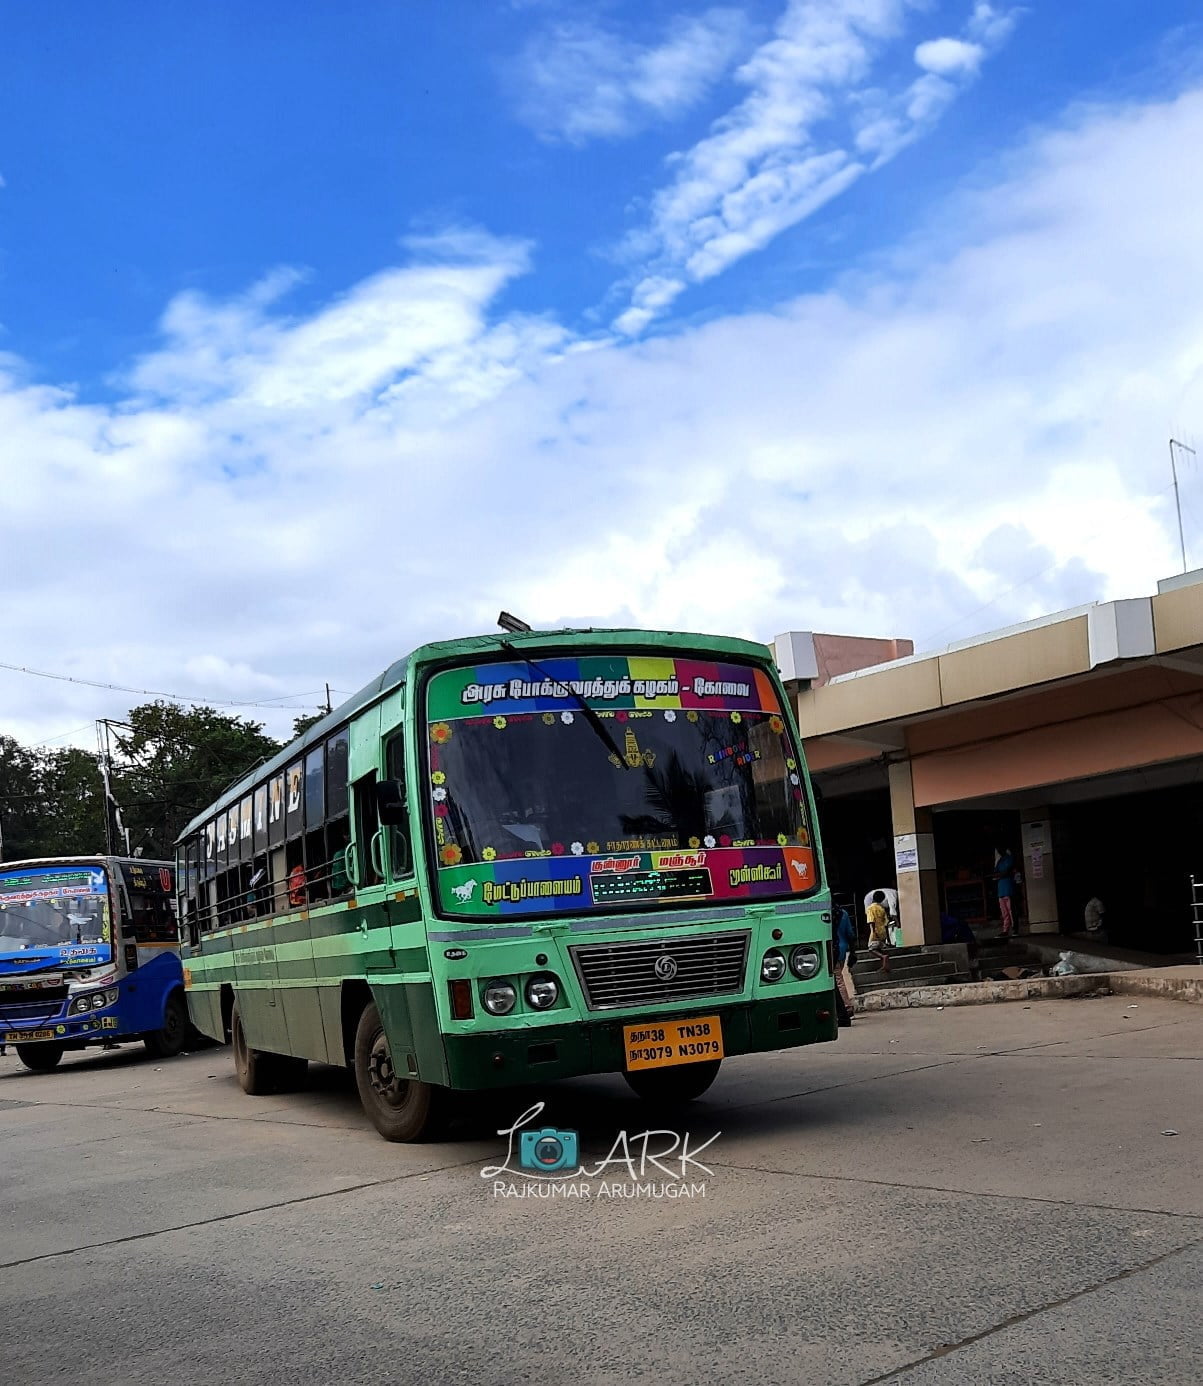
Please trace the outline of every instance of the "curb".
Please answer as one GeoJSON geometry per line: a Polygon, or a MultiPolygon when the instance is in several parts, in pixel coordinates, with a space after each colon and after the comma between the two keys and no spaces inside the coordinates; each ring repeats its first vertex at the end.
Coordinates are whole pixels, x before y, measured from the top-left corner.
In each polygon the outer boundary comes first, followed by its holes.
{"type": "Polygon", "coordinates": [[[1167,969],[1133,972],[1097,973],[918,987],[906,989],[882,989],[858,996],[858,1009],[865,1012],[906,1009],[914,1007],[951,1007],[1037,999],[1067,999],[1098,995],[1136,994],[1203,1004],[1203,969],[1167,969]]]}

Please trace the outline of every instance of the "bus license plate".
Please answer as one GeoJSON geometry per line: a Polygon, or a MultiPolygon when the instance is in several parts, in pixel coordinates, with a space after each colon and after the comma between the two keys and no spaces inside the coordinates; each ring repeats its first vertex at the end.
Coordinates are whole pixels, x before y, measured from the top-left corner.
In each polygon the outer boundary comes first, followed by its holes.
{"type": "Polygon", "coordinates": [[[724,1058],[724,1051],[720,1019],[717,1015],[662,1022],[645,1022],[624,1027],[625,1065],[627,1072],[724,1058]]]}
{"type": "Polygon", "coordinates": [[[15,1032],[4,1032],[3,1042],[7,1044],[15,1044],[35,1040],[53,1040],[58,1037],[53,1029],[38,1029],[15,1032]]]}

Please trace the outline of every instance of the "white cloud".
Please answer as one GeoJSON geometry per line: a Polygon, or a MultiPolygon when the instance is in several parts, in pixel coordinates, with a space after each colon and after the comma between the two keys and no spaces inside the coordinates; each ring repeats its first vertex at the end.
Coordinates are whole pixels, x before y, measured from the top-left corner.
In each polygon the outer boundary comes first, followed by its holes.
{"type": "MultiPolygon", "coordinates": [[[[778,306],[639,342],[580,339],[553,321],[500,311],[504,288],[532,262],[529,248],[489,237],[432,238],[322,308],[289,314],[286,275],[234,301],[182,296],[167,308],[160,346],[130,367],[131,391],[117,406],[85,405],[0,361],[0,464],[5,538],[0,553],[6,661],[179,693],[262,699],[323,687],[354,689],[419,640],[488,629],[502,606],[540,625],[628,623],[768,636],[791,626],[907,636],[940,643],[1089,597],[1140,594],[1177,565],[1165,439],[1191,440],[1203,414],[1203,245],[1190,229],[1203,217],[1203,187],[1191,177],[1190,152],[1203,144],[1203,89],[1160,104],[1082,111],[974,178],[974,190],[934,210],[927,235],[899,249],[889,267],[778,306]]],[[[130,699],[0,672],[0,726],[32,742],[126,708],[130,699]]],[[[1188,466],[1182,482],[1190,558],[1203,561],[1203,480],[1188,466]]],[[[292,714],[264,714],[278,733],[292,714]]]]}
{"type": "Polygon", "coordinates": [[[520,118],[544,138],[581,144],[591,139],[627,137],[657,120],[678,116],[695,105],[731,64],[745,35],[745,19],[739,10],[715,6],[694,17],[682,14],[671,20],[661,42],[643,46],[605,29],[592,18],[562,22],[539,32],[527,45],[508,74],[520,118]]]}
{"type": "Polygon", "coordinates": [[[942,38],[919,44],[914,56],[924,75],[894,92],[869,83],[875,63],[903,33],[911,13],[922,6],[922,0],[789,0],[772,36],[734,74],[748,95],[714,124],[707,136],[670,162],[671,179],[653,198],[647,228],[630,239],[629,250],[644,267],[635,277],[630,306],[615,319],[615,330],[635,335],[671,300],[648,305],[649,286],[673,282],[682,293],[689,282],[704,282],[806,218],[931,128],[989,51],[1005,38],[1013,17],[978,3],[966,24],[970,38],[942,38]]]}
{"type": "Polygon", "coordinates": [[[959,39],[945,37],[924,42],[917,46],[914,55],[917,65],[926,71],[943,76],[951,76],[976,73],[984,56],[984,50],[980,44],[972,43],[959,39]]]}

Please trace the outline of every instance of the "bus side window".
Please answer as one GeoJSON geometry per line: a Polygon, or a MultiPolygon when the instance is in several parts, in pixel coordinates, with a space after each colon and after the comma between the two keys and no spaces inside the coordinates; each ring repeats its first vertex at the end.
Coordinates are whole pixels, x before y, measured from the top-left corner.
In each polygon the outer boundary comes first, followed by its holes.
{"type": "Polygon", "coordinates": [[[130,915],[128,926],[123,932],[128,936],[132,935],[136,943],[157,943],[178,942],[179,932],[169,896],[165,894],[131,891],[129,895],[130,915]]]}
{"type": "Polygon", "coordinates": [[[380,821],[388,828],[391,876],[395,879],[403,878],[412,872],[412,858],[405,778],[403,737],[398,734],[387,743],[386,762],[389,777],[377,786],[377,802],[380,821]]]}

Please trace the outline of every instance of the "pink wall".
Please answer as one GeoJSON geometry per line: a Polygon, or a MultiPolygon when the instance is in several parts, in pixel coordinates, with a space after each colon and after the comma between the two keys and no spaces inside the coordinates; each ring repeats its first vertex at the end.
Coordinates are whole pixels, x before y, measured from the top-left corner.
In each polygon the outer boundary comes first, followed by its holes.
{"type": "Polygon", "coordinates": [[[813,686],[820,686],[839,675],[871,667],[914,654],[914,641],[902,639],[882,639],[814,633],[813,638],[818,675],[813,686]]]}

